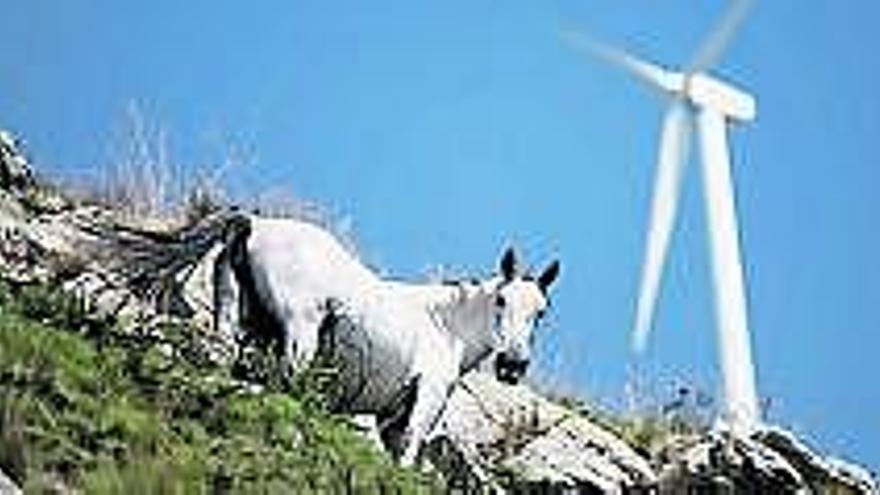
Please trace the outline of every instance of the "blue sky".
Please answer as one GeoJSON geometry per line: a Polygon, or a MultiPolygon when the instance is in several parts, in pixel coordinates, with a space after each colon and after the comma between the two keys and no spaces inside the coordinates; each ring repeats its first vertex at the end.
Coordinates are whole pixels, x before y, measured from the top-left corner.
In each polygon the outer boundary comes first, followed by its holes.
{"type": "MultiPolygon", "coordinates": [[[[635,373],[653,376],[662,392],[678,379],[715,391],[717,377],[704,222],[697,169],[691,165],[649,352],[637,361],[628,349],[663,102],[625,75],[577,53],[559,40],[559,27],[574,27],[665,64],[684,63],[726,4],[720,1],[622,0],[547,2],[448,1],[427,6],[414,2],[264,2],[259,9],[241,2],[53,2],[34,0],[4,6],[4,40],[0,47],[0,126],[23,135],[34,162],[45,172],[80,176],[111,159],[107,147],[129,101],[138,101],[145,116],[167,128],[174,161],[190,166],[217,158],[219,141],[235,141],[255,151],[255,164],[231,172],[226,182],[241,195],[279,187],[326,206],[338,219],[350,218],[365,258],[395,275],[418,279],[431,265],[484,273],[493,268],[503,247],[512,242],[535,265],[559,256],[564,270],[554,295],[554,323],[540,335],[543,373],[563,387],[610,404],[620,403],[625,382],[635,373]]],[[[760,0],[717,71],[757,95],[758,119],[733,131],[734,164],[760,393],[771,400],[770,418],[811,437],[829,451],[880,468],[880,359],[880,263],[878,171],[873,146],[880,135],[880,69],[869,49],[880,45],[880,3],[760,0]]]]}

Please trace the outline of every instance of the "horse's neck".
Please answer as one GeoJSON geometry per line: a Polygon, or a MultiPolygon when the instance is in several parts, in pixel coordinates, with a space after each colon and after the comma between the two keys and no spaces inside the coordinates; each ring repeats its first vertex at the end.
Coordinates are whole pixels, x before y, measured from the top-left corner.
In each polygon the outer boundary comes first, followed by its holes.
{"type": "Polygon", "coordinates": [[[432,286],[433,299],[429,304],[429,309],[439,324],[462,341],[464,345],[463,368],[468,369],[476,365],[478,361],[490,354],[493,347],[493,337],[490,333],[490,319],[488,299],[491,293],[486,284],[468,283],[458,283],[432,286]]]}

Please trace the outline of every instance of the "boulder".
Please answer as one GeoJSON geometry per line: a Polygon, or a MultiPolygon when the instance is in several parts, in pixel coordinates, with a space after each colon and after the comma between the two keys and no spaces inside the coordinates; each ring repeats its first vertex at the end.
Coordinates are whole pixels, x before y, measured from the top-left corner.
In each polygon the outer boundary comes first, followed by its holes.
{"type": "Polygon", "coordinates": [[[734,436],[723,430],[712,430],[700,435],[678,436],[670,439],[656,458],[660,475],[660,493],[759,493],[804,494],[808,493],[802,476],[785,458],[759,442],[750,439],[734,436]]]}
{"type": "Polygon", "coordinates": [[[426,456],[445,475],[450,486],[457,489],[506,491],[541,490],[556,493],[637,493],[656,484],[656,476],[648,461],[617,436],[587,419],[582,414],[550,401],[524,385],[513,386],[500,383],[489,373],[478,371],[465,375],[453,392],[437,427],[430,440],[426,456]]]}
{"type": "Polygon", "coordinates": [[[22,491],[3,471],[4,470],[0,469],[0,495],[21,495],[22,491]]]}
{"type": "Polygon", "coordinates": [[[791,433],[775,426],[765,426],[749,438],[733,436],[725,428],[715,428],[703,434],[671,437],[654,458],[660,476],[659,493],[748,493],[817,494],[878,495],[878,487],[871,474],[859,467],[817,454],[791,433]]]}
{"type": "Polygon", "coordinates": [[[863,495],[880,495],[880,488],[872,474],[860,466],[832,457],[822,456],[797,437],[793,433],[778,427],[767,426],[756,433],[754,437],[756,441],[775,451],[781,456],[802,475],[806,486],[814,493],[856,494],[863,495]]]}
{"type": "Polygon", "coordinates": [[[33,183],[33,176],[30,165],[22,152],[13,136],[6,131],[0,130],[0,189],[9,190],[22,191],[33,183]]]}

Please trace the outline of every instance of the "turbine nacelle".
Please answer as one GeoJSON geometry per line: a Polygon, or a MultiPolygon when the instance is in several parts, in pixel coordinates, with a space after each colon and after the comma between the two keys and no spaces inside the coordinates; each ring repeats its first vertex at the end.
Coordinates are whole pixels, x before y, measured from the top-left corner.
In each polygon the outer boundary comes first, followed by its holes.
{"type": "Polygon", "coordinates": [[[734,86],[705,73],[696,73],[686,78],[685,83],[684,94],[688,101],[698,107],[705,107],[710,108],[731,119],[744,122],[753,120],[756,115],[756,103],[754,97],[734,86]]]}
{"type": "MultiPolygon", "coordinates": [[[[656,66],[652,66],[657,70],[651,72],[653,77],[646,78],[644,73],[637,74],[662,92],[668,93],[687,102],[697,108],[710,108],[730,119],[744,122],[753,120],[756,115],[756,103],[754,97],[734,85],[722,81],[708,73],[702,72],[690,74],[662,69],[656,66]]],[[[639,60],[640,64],[644,66],[654,65],[647,62],[639,60]]]]}

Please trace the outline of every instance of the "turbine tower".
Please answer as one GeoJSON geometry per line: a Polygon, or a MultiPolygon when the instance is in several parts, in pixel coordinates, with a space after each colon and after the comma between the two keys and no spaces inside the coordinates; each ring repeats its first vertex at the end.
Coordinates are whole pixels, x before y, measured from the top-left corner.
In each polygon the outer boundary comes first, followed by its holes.
{"type": "Polygon", "coordinates": [[[751,2],[747,0],[733,0],[730,7],[696,53],[691,63],[682,71],[671,71],[595,42],[578,33],[566,32],[562,35],[574,45],[622,67],[667,96],[671,101],[663,122],[647,242],[632,343],[637,353],[643,351],[651,328],[663,267],[676,214],[683,169],[687,162],[692,128],[696,126],[700,141],[704,197],[708,222],[718,346],[723,380],[724,407],[721,418],[734,434],[747,435],[755,430],[760,421],[748,324],[744,277],[741,259],[727,133],[728,122],[746,122],[754,119],[756,111],[755,99],[743,91],[708,74],[708,70],[716,64],[747,12],[751,2]]]}

